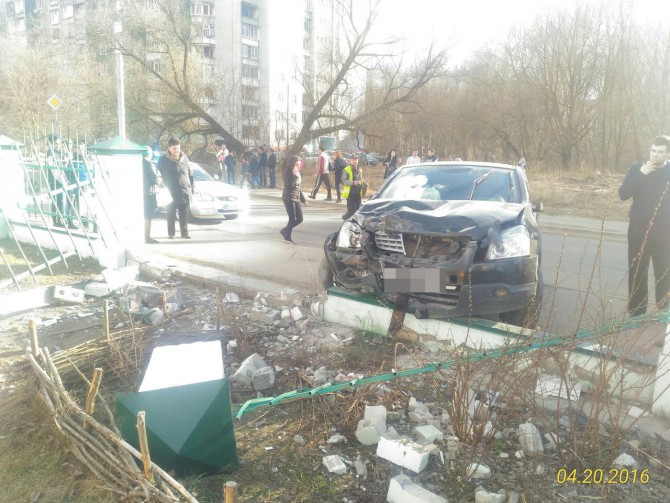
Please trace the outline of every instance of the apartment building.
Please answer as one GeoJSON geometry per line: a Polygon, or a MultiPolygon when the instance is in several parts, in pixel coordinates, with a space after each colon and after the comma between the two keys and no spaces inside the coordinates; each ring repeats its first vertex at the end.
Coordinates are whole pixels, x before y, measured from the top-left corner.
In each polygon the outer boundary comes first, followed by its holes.
{"type": "MultiPolygon", "coordinates": [[[[290,143],[301,129],[304,118],[311,110],[315,97],[334,71],[333,62],[339,55],[341,23],[333,0],[184,0],[184,14],[190,15],[192,49],[200,58],[204,78],[211,79],[211,92],[203,96],[203,106],[229,131],[246,145],[270,144],[282,147],[290,143]]],[[[87,40],[85,9],[96,1],[74,0],[0,0],[0,38],[19,43],[36,43],[46,37],[61,44],[85,48],[87,40]]],[[[146,51],[152,69],[162,71],[161,53],[148,40],[146,51]]],[[[160,0],[145,0],[147,10],[160,10],[160,0]]],[[[124,10],[124,0],[108,0],[120,10],[124,10]]],[[[334,109],[338,108],[337,93],[328,105],[334,109]]],[[[100,64],[113,67],[113,59],[100,64]]]]}

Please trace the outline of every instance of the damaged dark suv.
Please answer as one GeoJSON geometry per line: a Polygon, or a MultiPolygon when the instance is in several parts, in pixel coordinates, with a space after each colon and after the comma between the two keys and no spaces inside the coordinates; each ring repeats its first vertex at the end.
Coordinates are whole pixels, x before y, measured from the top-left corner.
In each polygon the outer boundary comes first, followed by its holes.
{"type": "Polygon", "coordinates": [[[541,209],[531,207],[525,173],[519,167],[502,164],[466,162],[444,162],[406,166],[394,173],[371,199],[325,241],[325,261],[322,267],[325,283],[380,296],[405,306],[419,318],[439,318],[500,315],[500,320],[517,325],[535,324],[542,295],[542,278],[540,266],[541,237],[535,213],[541,209]]]}

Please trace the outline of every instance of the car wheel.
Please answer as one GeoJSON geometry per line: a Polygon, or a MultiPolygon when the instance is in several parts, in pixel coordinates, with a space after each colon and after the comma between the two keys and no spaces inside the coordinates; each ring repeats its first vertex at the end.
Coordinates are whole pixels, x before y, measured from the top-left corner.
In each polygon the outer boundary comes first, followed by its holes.
{"type": "Polygon", "coordinates": [[[502,322],[526,328],[535,328],[538,322],[543,298],[543,281],[541,269],[538,272],[538,282],[535,296],[530,303],[519,309],[500,314],[499,317],[502,322]]]}

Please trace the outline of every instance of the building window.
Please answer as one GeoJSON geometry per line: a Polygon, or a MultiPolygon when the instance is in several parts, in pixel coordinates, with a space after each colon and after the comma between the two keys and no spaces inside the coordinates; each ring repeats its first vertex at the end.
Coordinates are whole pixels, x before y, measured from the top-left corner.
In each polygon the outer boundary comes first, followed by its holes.
{"type": "Polygon", "coordinates": [[[154,60],[148,63],[152,71],[158,74],[162,73],[161,72],[161,65],[159,60],[154,60]]]}
{"type": "Polygon", "coordinates": [[[148,10],[155,12],[158,12],[159,10],[159,0],[148,0],[147,2],[147,6],[148,10]]]}
{"type": "Polygon", "coordinates": [[[248,101],[255,101],[257,98],[258,93],[258,89],[256,87],[244,86],[242,88],[242,96],[243,100],[248,101]]]}
{"type": "Polygon", "coordinates": [[[242,44],[242,54],[243,58],[251,59],[254,60],[258,60],[259,58],[259,48],[256,46],[251,46],[246,44],[242,44]]]}
{"type": "Polygon", "coordinates": [[[258,119],[259,115],[259,108],[255,106],[245,105],[243,105],[242,108],[243,117],[247,119],[258,119]]]}
{"type": "Polygon", "coordinates": [[[250,65],[242,65],[242,76],[246,78],[259,79],[259,67],[250,65]]]}
{"type": "Polygon", "coordinates": [[[72,18],[74,14],[73,13],[73,6],[74,5],[70,4],[69,5],[65,5],[63,6],[62,17],[64,19],[72,18]]]}
{"type": "Polygon", "coordinates": [[[44,9],[45,7],[45,0],[37,0],[36,5],[37,9],[44,9]]]}
{"type": "Polygon", "coordinates": [[[213,5],[209,4],[191,4],[191,14],[198,16],[209,16],[213,15],[213,5]]]}
{"type": "Polygon", "coordinates": [[[99,70],[100,76],[105,77],[110,75],[108,63],[104,62],[100,64],[99,70]]]}
{"type": "Polygon", "coordinates": [[[18,19],[16,23],[16,31],[19,32],[23,32],[26,30],[25,19],[23,18],[19,19],[18,19]]]}
{"type": "Polygon", "coordinates": [[[243,126],[242,129],[242,133],[243,137],[251,139],[257,139],[259,136],[259,128],[255,126],[243,126]]]}
{"type": "Polygon", "coordinates": [[[16,29],[16,26],[15,19],[9,19],[7,25],[7,30],[9,34],[11,34],[15,33],[16,29]]]}
{"type": "Polygon", "coordinates": [[[203,36],[207,38],[212,38],[215,36],[214,25],[209,24],[205,24],[203,27],[203,36]]]}
{"type": "Polygon", "coordinates": [[[214,57],[214,47],[212,46],[204,46],[203,49],[203,54],[204,58],[209,59],[213,59],[214,57]]]}
{"type": "Polygon", "coordinates": [[[304,31],[310,33],[311,33],[312,29],[312,22],[311,18],[305,18],[304,21],[304,31]]]}
{"type": "Polygon", "coordinates": [[[52,25],[56,25],[60,23],[60,14],[58,10],[52,10],[51,13],[51,23],[52,25]]]}
{"type": "Polygon", "coordinates": [[[253,19],[258,19],[258,7],[244,2],[241,2],[241,13],[242,17],[253,19]]]}
{"type": "Polygon", "coordinates": [[[249,38],[256,39],[258,39],[259,30],[257,26],[251,25],[246,23],[242,23],[241,26],[242,36],[249,38]]]}
{"type": "Polygon", "coordinates": [[[149,40],[147,43],[147,52],[153,53],[157,53],[162,52],[162,43],[157,40],[149,40]]]}

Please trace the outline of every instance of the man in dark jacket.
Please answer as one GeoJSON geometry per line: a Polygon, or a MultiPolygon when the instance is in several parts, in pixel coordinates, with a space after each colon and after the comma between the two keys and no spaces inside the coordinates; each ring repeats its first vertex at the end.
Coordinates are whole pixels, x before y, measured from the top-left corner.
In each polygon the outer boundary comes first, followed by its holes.
{"type": "Polygon", "coordinates": [[[268,169],[270,181],[270,188],[276,188],[276,174],[275,170],[276,170],[277,159],[276,154],[273,148],[271,148],[268,157],[268,169]]]}
{"type": "Polygon", "coordinates": [[[648,272],[650,259],[653,263],[655,284],[655,297],[658,309],[666,309],[670,303],[670,249],[668,236],[670,236],[670,164],[667,159],[670,149],[670,136],[659,136],[654,139],[650,151],[649,161],[631,165],[619,190],[621,200],[633,199],[629,214],[630,220],[628,234],[629,294],[628,310],[631,316],[646,314],[648,299],[648,272]]]}
{"type": "Polygon", "coordinates": [[[254,189],[260,188],[259,171],[259,159],[257,155],[251,150],[248,155],[248,163],[252,186],[254,189]]]}
{"type": "Polygon", "coordinates": [[[260,146],[258,149],[259,158],[258,156],[259,172],[259,185],[262,187],[267,187],[267,174],[266,170],[268,163],[268,155],[264,147],[260,146]]]}
{"type": "Polygon", "coordinates": [[[190,203],[194,190],[194,180],[189,161],[185,153],[181,151],[180,140],[171,137],[168,142],[168,149],[158,160],[157,167],[162,177],[164,184],[170,192],[173,201],[168,205],[167,221],[169,238],[173,239],[175,235],[175,224],[177,211],[179,215],[179,224],[182,238],[191,239],[188,233],[188,216],[190,209],[190,203]]]}

